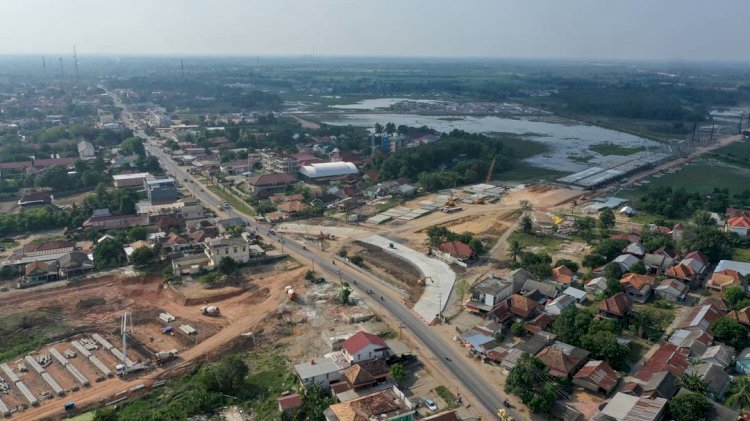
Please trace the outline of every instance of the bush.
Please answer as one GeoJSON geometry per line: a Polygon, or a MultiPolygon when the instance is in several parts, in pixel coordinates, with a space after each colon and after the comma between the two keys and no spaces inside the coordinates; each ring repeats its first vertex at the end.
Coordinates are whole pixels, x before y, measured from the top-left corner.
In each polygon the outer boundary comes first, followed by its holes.
{"type": "Polygon", "coordinates": [[[350,258],[351,263],[361,267],[364,267],[364,258],[360,255],[355,255],[350,258]]]}

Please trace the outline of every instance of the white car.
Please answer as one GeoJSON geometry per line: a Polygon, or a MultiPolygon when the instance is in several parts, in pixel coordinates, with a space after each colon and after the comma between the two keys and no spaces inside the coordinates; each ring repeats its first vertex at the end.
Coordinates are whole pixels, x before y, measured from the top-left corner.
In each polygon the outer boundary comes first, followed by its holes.
{"type": "Polygon", "coordinates": [[[425,399],[424,402],[424,404],[429,410],[434,412],[438,410],[438,406],[435,403],[435,402],[429,399],[425,399]]]}

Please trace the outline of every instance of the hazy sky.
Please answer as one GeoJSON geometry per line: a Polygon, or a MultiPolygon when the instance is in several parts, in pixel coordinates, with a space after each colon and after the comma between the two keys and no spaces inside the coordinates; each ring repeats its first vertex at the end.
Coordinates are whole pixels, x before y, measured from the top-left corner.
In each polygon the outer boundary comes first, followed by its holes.
{"type": "Polygon", "coordinates": [[[315,51],[316,55],[471,57],[597,58],[634,58],[680,60],[703,59],[750,60],[746,36],[750,14],[750,1],[739,0],[347,0],[120,0],[0,0],[0,54],[70,53],[75,44],[79,53],[128,54],[303,55],[315,51]]]}

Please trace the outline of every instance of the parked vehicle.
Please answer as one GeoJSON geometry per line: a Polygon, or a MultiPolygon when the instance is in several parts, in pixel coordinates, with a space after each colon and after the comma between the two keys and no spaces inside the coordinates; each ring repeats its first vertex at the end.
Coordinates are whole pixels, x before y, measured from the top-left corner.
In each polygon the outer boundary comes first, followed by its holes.
{"type": "Polygon", "coordinates": [[[218,306],[202,306],[201,309],[201,314],[209,316],[218,316],[221,314],[218,306]]]}
{"type": "Polygon", "coordinates": [[[424,404],[429,410],[434,412],[438,410],[438,407],[433,400],[429,399],[425,399],[424,402],[424,404]]]}

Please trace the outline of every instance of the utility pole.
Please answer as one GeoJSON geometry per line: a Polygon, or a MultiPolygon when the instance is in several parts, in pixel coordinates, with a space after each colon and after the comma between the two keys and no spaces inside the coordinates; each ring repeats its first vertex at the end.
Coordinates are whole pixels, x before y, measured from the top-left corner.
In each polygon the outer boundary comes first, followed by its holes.
{"type": "Polygon", "coordinates": [[[73,53],[74,67],[75,77],[77,82],[81,81],[80,80],[78,62],[76,48],[77,47],[73,46],[73,53]]]}
{"type": "Polygon", "coordinates": [[[46,71],[46,62],[44,54],[42,57],[42,70],[43,76],[45,79],[47,74],[46,71]]]}
{"type": "Polygon", "coordinates": [[[59,62],[60,74],[61,80],[64,76],[64,71],[63,58],[61,57],[59,57],[59,62]]]}
{"type": "Polygon", "coordinates": [[[182,78],[186,77],[185,76],[184,65],[184,63],[183,59],[180,59],[180,66],[182,78]]]}

